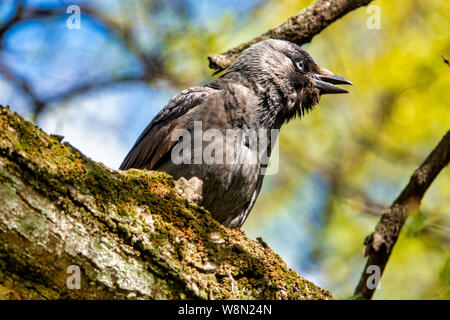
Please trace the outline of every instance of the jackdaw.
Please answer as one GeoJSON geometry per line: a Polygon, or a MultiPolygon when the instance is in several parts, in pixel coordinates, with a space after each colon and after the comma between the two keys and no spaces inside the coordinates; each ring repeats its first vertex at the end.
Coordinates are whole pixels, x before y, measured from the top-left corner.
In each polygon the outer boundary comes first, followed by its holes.
{"type": "Polygon", "coordinates": [[[349,81],[317,65],[308,53],[295,44],[287,41],[270,39],[255,44],[246,49],[220,77],[207,85],[195,87],[183,91],[171,99],[168,103],[153,119],[139,137],[121,165],[121,171],[132,168],[165,171],[176,179],[197,177],[202,183],[202,204],[217,221],[230,228],[240,228],[246,219],[259,194],[267,165],[266,159],[270,157],[278,131],[283,124],[296,117],[301,117],[317,105],[322,94],[346,93],[347,91],[335,84],[353,84],[349,81]]]}

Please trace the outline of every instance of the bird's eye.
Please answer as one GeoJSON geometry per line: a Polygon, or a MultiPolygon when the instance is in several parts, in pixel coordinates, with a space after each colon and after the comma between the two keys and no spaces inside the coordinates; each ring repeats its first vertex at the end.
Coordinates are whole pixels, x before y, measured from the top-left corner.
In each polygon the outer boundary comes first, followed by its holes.
{"type": "Polygon", "coordinates": [[[304,62],[301,60],[296,60],[296,62],[295,62],[297,67],[302,71],[304,71],[305,67],[304,62]]]}

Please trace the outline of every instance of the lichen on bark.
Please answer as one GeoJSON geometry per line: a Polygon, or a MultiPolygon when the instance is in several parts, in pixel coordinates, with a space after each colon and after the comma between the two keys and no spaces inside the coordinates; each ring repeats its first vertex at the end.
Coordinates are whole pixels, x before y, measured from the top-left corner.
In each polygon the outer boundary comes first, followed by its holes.
{"type": "Polygon", "coordinates": [[[60,143],[60,137],[48,135],[37,127],[6,108],[0,106],[0,299],[246,299],[330,299],[332,294],[306,280],[289,268],[274,251],[250,239],[240,230],[225,228],[214,220],[207,211],[178,195],[172,177],[164,173],[144,170],[115,171],[88,158],[67,142],[60,143]],[[81,273],[80,289],[68,289],[67,281],[71,274],[67,272],[70,265],[79,266],[81,273]]]}

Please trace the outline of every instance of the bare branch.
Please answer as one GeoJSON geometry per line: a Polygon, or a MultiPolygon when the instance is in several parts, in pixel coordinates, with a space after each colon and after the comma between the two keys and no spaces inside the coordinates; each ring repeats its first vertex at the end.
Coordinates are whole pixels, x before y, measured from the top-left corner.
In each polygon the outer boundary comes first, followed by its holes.
{"type": "Polygon", "coordinates": [[[376,289],[375,286],[368,287],[367,283],[371,274],[366,272],[370,266],[378,266],[380,269],[380,277],[384,270],[401,229],[409,215],[417,210],[426,191],[439,173],[450,162],[450,130],[447,133],[422,164],[413,174],[409,182],[398,197],[386,211],[384,212],[373,233],[368,236],[365,240],[365,255],[369,256],[359,283],[355,291],[355,297],[366,299],[371,299],[376,289]]]}
{"type": "Polygon", "coordinates": [[[270,38],[277,39],[287,40],[300,45],[310,42],[313,37],[319,33],[329,25],[351,11],[367,4],[372,0],[318,0],[311,5],[303,10],[297,15],[290,18],[285,22],[248,42],[231,49],[224,53],[207,56],[210,63],[210,68],[215,69],[219,72],[229,67],[240,54],[244,50],[253,44],[270,38]]]}
{"type": "Polygon", "coordinates": [[[449,67],[450,65],[450,63],[448,59],[443,55],[440,56],[443,58],[444,63],[446,63],[449,67]]]}
{"type": "Polygon", "coordinates": [[[35,114],[40,112],[43,108],[45,104],[34,92],[30,86],[25,80],[20,77],[16,75],[8,68],[0,63],[0,72],[7,80],[18,88],[30,98],[32,105],[33,113],[35,114]]]}
{"type": "Polygon", "coordinates": [[[0,39],[3,39],[5,33],[9,30],[16,24],[25,21],[37,19],[45,19],[57,17],[66,13],[63,10],[58,8],[55,9],[51,8],[41,8],[25,6],[25,5],[21,3],[23,1],[20,1],[16,8],[14,14],[5,22],[0,26],[0,39]]]}

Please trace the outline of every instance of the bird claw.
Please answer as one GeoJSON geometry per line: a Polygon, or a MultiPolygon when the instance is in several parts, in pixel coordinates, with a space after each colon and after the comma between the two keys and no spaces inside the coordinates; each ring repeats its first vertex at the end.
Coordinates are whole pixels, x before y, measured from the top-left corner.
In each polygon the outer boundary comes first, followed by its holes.
{"type": "Polygon", "coordinates": [[[203,186],[203,181],[195,176],[188,180],[186,178],[182,177],[175,182],[176,191],[181,197],[185,198],[189,201],[198,204],[203,200],[202,192],[203,186]]]}

